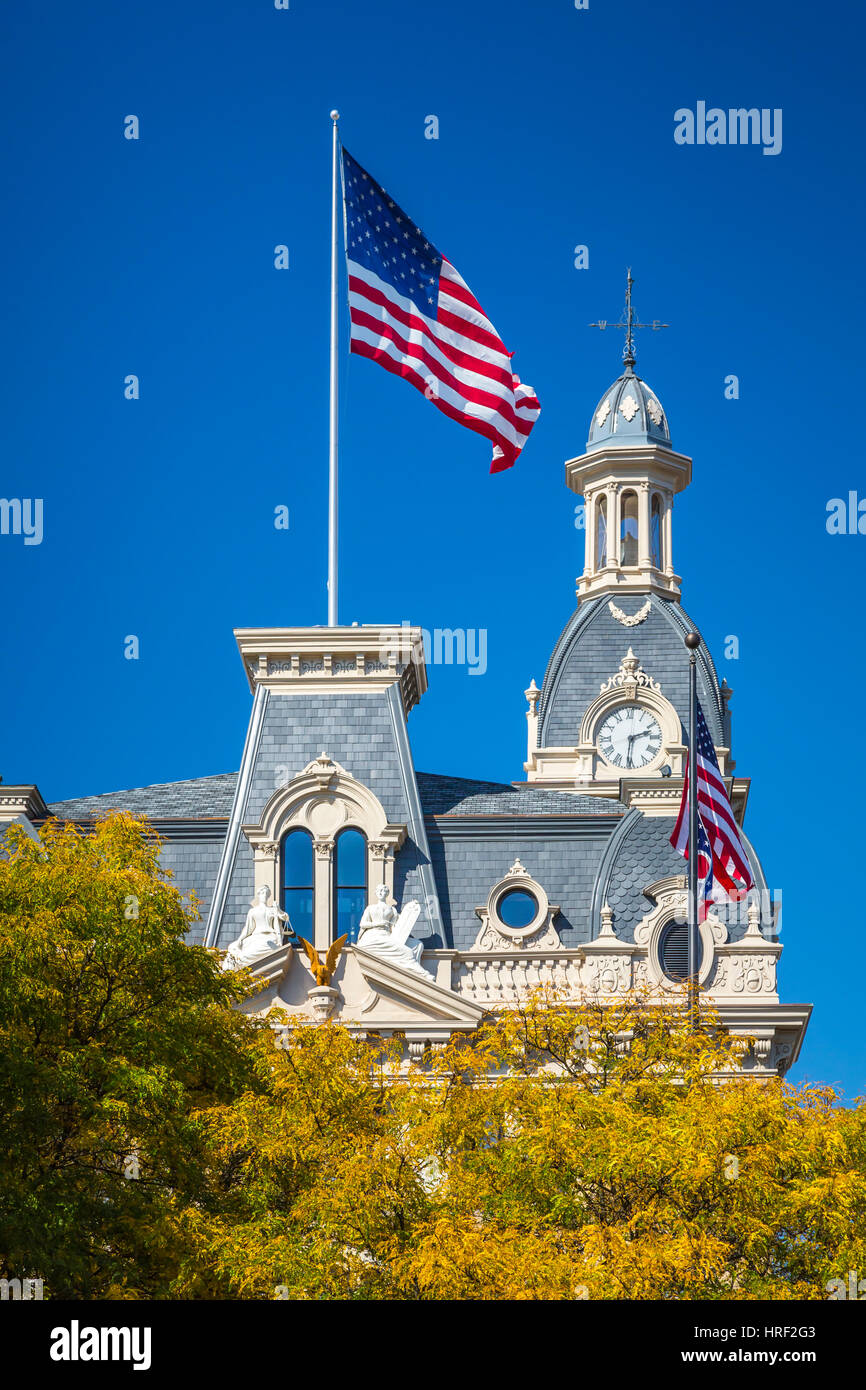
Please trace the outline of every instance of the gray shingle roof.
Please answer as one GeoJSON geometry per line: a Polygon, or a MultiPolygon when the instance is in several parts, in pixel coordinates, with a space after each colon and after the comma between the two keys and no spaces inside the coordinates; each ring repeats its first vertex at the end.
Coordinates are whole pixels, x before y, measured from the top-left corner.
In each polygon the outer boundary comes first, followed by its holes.
{"type": "Polygon", "coordinates": [[[611,865],[600,897],[614,909],[614,923],[617,934],[628,940],[632,939],[635,926],[651,909],[650,900],[644,896],[643,888],[670,875],[682,876],[687,872],[687,863],[672,847],[669,840],[674,824],[674,817],[650,817],[639,815],[634,817],[630,826],[620,826],[621,839],[615,849],[615,859],[611,865]]]}
{"type": "MultiPolygon", "coordinates": [[[[557,791],[520,789],[507,784],[424,773],[417,773],[420,795],[424,814],[465,816],[480,815],[591,815],[622,814],[624,809],[618,801],[557,791]]],[[[237,779],[236,772],[59,801],[48,806],[51,813],[63,819],[88,821],[115,808],[146,815],[154,820],[183,818],[194,819],[228,818],[237,779]]]]}
{"type": "Polygon", "coordinates": [[[199,818],[228,818],[238,774],[233,772],[183,781],[161,784],[61,801],[50,805],[49,810],[58,817],[71,820],[88,820],[113,809],[121,809],[146,815],[152,819],[199,818]]]}
{"type": "MultiPolygon", "coordinates": [[[[660,683],[662,695],[671,701],[684,725],[688,718],[688,654],[683,643],[684,635],[695,626],[678,602],[652,597],[649,616],[638,625],[626,629],[610,614],[610,598],[606,595],[581,604],[569,619],[552,652],[544,678],[539,705],[538,746],[571,746],[576,740],[584,713],[599,694],[603,682],[616,673],[627,650],[632,647],[647,674],[660,683]]],[[[713,741],[718,745],[728,743],[721,714],[718,675],[706,643],[702,640],[698,655],[698,693],[713,741]]],[[[628,611],[634,615],[649,594],[644,592],[623,600],[628,611]]]]}
{"type": "Polygon", "coordinates": [[[418,772],[417,777],[422,806],[425,814],[439,816],[507,815],[516,816],[545,815],[594,815],[625,814],[623,805],[615,800],[552,790],[517,788],[511,785],[418,772]]]}

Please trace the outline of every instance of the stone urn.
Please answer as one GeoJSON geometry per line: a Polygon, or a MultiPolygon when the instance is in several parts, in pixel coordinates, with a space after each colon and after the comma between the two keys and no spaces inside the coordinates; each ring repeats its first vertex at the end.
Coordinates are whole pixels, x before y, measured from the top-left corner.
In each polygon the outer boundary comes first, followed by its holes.
{"type": "Polygon", "coordinates": [[[340,993],[338,989],[328,985],[312,987],[307,994],[315,1022],[325,1022],[332,1013],[340,993]]]}

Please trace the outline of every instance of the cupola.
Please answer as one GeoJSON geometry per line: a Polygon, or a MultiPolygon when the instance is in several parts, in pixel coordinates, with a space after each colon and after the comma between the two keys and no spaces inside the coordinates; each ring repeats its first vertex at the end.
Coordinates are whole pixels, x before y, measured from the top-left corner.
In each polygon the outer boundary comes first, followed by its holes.
{"type": "Polygon", "coordinates": [[[591,419],[585,453],[565,462],[567,487],[584,497],[585,564],[576,589],[579,601],[604,593],[655,593],[674,600],[680,596],[680,578],[674,572],[672,553],[672,511],[674,495],[684,489],[691,479],[692,459],[673,451],[668,418],[656,393],[635,373],[634,328],[655,326],[636,323],[631,301],[632,278],[629,270],[626,304],[624,370],[600,399],[591,419]]]}
{"type": "Polygon", "coordinates": [[[606,447],[626,447],[633,444],[658,444],[670,448],[671,442],[666,415],[657,396],[645,382],[635,374],[633,361],[627,361],[625,370],[602,397],[592,417],[586,449],[590,452],[606,447]]]}

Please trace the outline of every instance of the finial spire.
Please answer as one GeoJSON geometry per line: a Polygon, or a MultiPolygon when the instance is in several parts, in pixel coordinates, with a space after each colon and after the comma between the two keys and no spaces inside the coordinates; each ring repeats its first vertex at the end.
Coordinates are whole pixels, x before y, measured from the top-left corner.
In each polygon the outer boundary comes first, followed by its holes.
{"type": "Polygon", "coordinates": [[[633,367],[635,363],[633,336],[634,322],[634,315],[632,301],[632,293],[633,279],[630,266],[627,270],[626,313],[626,340],[623,355],[623,360],[626,365],[633,367]]]}
{"type": "Polygon", "coordinates": [[[627,270],[627,288],[624,314],[616,325],[611,325],[604,319],[588,325],[603,330],[610,326],[616,326],[625,330],[626,337],[623,352],[623,360],[628,372],[632,372],[636,361],[634,338],[634,330],[639,329],[650,329],[654,331],[670,325],[654,320],[650,323],[641,323],[636,316],[632,300],[632,289],[634,282],[630,266],[627,270]]]}

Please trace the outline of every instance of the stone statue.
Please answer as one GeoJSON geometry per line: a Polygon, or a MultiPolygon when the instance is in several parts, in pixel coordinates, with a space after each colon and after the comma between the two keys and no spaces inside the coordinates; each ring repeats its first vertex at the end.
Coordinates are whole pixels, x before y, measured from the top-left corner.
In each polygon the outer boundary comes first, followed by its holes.
{"type": "Polygon", "coordinates": [[[284,943],[280,923],[289,923],[288,932],[292,939],[295,935],[290,923],[288,914],[273,903],[269,903],[270,889],[264,884],[259,889],[247,915],[245,926],[239,937],[229,945],[222,963],[222,969],[237,969],[249,966],[281,947],[284,943]]]}
{"type": "Polygon", "coordinates": [[[375,900],[366,907],[361,919],[357,943],[359,948],[429,981],[433,976],[419,964],[424,943],[413,940],[408,934],[420,910],[417,903],[413,902],[407,905],[399,916],[395,908],[388,903],[389,891],[384,882],[376,888],[375,900]]]}

